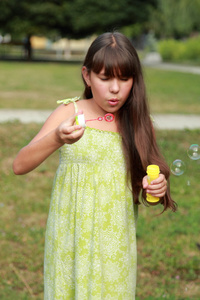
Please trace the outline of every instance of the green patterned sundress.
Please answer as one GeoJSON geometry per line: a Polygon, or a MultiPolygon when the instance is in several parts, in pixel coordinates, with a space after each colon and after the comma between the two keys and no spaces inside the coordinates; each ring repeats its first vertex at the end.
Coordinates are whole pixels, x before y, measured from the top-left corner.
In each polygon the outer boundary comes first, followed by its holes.
{"type": "Polygon", "coordinates": [[[51,300],[135,300],[136,272],[136,222],[137,208],[133,203],[132,194],[127,186],[125,162],[123,157],[121,136],[117,133],[86,127],[83,137],[77,142],[71,145],[66,144],[60,148],[60,160],[58,169],[55,177],[47,225],[45,247],[44,279],[45,289],[44,300],[51,300]]]}

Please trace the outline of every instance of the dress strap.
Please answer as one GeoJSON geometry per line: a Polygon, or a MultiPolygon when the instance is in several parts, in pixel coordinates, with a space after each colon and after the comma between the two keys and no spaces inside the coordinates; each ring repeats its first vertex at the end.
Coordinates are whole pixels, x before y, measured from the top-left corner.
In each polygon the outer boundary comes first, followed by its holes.
{"type": "Polygon", "coordinates": [[[75,110],[76,114],[78,111],[78,107],[76,101],[77,101],[81,98],[79,97],[75,97],[73,98],[69,98],[61,100],[59,100],[58,99],[57,104],[65,104],[66,105],[70,103],[74,103],[75,110]]]}

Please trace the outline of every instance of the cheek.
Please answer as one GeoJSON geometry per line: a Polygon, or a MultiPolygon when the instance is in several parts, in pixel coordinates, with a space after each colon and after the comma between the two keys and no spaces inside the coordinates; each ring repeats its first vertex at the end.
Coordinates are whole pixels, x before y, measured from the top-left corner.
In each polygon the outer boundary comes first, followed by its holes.
{"type": "Polygon", "coordinates": [[[127,84],[130,91],[133,85],[133,79],[131,79],[131,80],[127,82],[127,84]]]}
{"type": "Polygon", "coordinates": [[[128,83],[124,88],[124,91],[128,98],[129,93],[130,94],[132,87],[132,83],[128,83]]]}
{"type": "Polygon", "coordinates": [[[107,88],[106,88],[105,84],[101,84],[101,83],[97,85],[94,87],[95,92],[99,94],[100,95],[105,93],[107,88]]]}

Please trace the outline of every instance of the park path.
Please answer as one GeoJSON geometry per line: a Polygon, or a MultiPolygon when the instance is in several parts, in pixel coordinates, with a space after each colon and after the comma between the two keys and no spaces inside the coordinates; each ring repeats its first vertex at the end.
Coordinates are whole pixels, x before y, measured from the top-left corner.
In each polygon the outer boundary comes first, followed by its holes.
{"type": "MultiPolygon", "coordinates": [[[[171,130],[175,129],[179,130],[186,129],[200,129],[200,115],[190,114],[186,115],[176,114],[156,114],[153,115],[155,127],[159,129],[167,129],[171,130]]],[[[52,112],[51,110],[36,110],[30,109],[32,110],[24,109],[0,109],[0,123],[11,122],[17,120],[25,124],[33,122],[38,123],[44,123],[44,122],[52,112]]],[[[182,72],[191,73],[200,75],[200,67],[192,66],[185,66],[181,65],[164,63],[160,62],[160,61],[156,55],[152,54],[152,56],[147,58],[143,61],[143,65],[145,65],[149,67],[167,70],[182,72]]]]}
{"type": "MultiPolygon", "coordinates": [[[[200,129],[200,115],[190,115],[170,114],[155,114],[154,116],[153,114],[154,123],[155,127],[159,129],[167,129],[171,130],[175,129],[179,130],[186,129],[200,129]]],[[[44,123],[45,121],[51,113],[53,111],[49,110],[41,110],[13,109],[0,109],[0,123],[3,123],[17,120],[25,124],[33,122],[38,123],[44,123]]]]}
{"type": "Polygon", "coordinates": [[[162,62],[161,58],[159,54],[155,52],[153,52],[147,54],[143,61],[143,65],[146,66],[157,69],[180,72],[185,73],[190,73],[200,75],[200,66],[195,66],[170,63],[166,63],[162,62]]]}

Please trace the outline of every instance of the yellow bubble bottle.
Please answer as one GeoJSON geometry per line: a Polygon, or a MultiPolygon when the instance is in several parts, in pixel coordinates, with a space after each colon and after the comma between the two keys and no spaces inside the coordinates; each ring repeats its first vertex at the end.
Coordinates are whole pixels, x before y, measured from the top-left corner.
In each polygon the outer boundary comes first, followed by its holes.
{"type": "MultiPolygon", "coordinates": [[[[155,179],[159,177],[159,175],[160,171],[159,166],[155,165],[152,164],[152,165],[147,166],[147,174],[148,176],[147,181],[148,179],[148,184],[152,184],[150,183],[155,179]]],[[[159,201],[160,199],[160,198],[152,196],[152,195],[147,193],[146,198],[147,201],[151,203],[155,203],[159,201]]]]}

